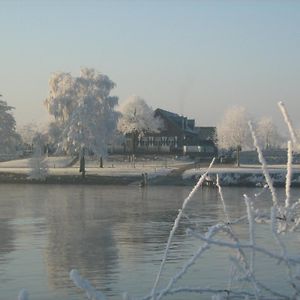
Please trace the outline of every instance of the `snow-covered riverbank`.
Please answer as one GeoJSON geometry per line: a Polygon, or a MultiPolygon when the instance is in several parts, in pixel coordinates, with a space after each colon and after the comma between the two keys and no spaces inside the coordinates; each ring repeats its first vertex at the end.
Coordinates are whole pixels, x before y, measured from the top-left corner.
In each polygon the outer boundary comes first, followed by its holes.
{"type": "MultiPolygon", "coordinates": [[[[140,159],[134,162],[129,162],[125,160],[111,158],[104,161],[104,167],[100,168],[98,160],[86,160],[86,177],[83,179],[79,171],[79,163],[75,162],[71,167],[70,164],[75,161],[70,157],[46,157],[44,162],[48,169],[46,178],[42,180],[33,180],[28,178],[31,170],[30,165],[30,159],[17,160],[0,163],[0,182],[28,183],[32,182],[37,183],[83,184],[139,184],[143,178],[143,174],[147,173],[148,184],[171,185],[194,185],[198,179],[206,170],[206,165],[202,164],[198,167],[190,160],[181,160],[168,158],[146,159],[140,159]]],[[[218,173],[221,185],[232,186],[262,186],[266,183],[259,165],[237,167],[222,165],[216,165],[211,170],[207,178],[208,183],[214,183],[218,173]]],[[[280,186],[285,184],[286,172],[286,167],[283,165],[273,165],[269,170],[275,185],[280,186]]],[[[292,186],[300,186],[300,166],[295,165],[293,169],[292,186]]]]}
{"type": "MultiPolygon", "coordinates": [[[[221,185],[230,186],[263,186],[266,184],[264,176],[261,168],[256,165],[251,166],[235,167],[218,167],[212,168],[207,178],[207,182],[211,183],[215,183],[217,175],[219,175],[221,185]]],[[[286,178],[286,166],[282,165],[275,165],[269,168],[270,175],[273,180],[275,186],[284,186],[286,178]]],[[[194,184],[199,178],[206,170],[205,168],[194,168],[187,170],[183,173],[182,177],[184,182],[194,184]]],[[[298,166],[293,167],[292,184],[294,186],[300,186],[300,167],[298,166]]]]}
{"type": "Polygon", "coordinates": [[[192,162],[188,160],[179,161],[168,158],[164,159],[148,160],[150,159],[139,160],[134,163],[118,159],[114,160],[110,159],[104,161],[104,167],[100,169],[99,161],[86,159],[85,177],[84,179],[79,171],[79,163],[77,162],[70,166],[70,165],[73,160],[71,157],[48,157],[43,160],[43,164],[47,167],[47,175],[45,179],[41,180],[33,180],[28,178],[31,171],[30,163],[30,159],[25,159],[3,162],[0,163],[0,182],[28,183],[32,182],[51,183],[65,183],[100,184],[126,184],[139,183],[142,179],[143,174],[147,173],[147,178],[150,180],[154,178],[166,176],[173,171],[183,166],[191,164],[192,162]]]}

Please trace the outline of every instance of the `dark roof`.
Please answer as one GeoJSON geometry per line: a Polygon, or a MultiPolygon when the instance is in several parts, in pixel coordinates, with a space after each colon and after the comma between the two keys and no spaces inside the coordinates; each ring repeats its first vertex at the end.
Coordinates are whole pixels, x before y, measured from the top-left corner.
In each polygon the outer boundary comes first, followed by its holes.
{"type": "MultiPolygon", "coordinates": [[[[155,116],[159,115],[164,118],[169,120],[171,122],[179,129],[183,130],[188,133],[193,134],[197,134],[194,129],[194,128],[189,128],[190,122],[187,121],[195,121],[193,120],[187,119],[186,117],[178,115],[178,114],[168,111],[159,108],[155,110],[155,116]],[[184,128],[183,128],[182,124],[185,124],[184,128]]],[[[192,122],[191,123],[195,123],[193,122],[192,122]]]]}
{"type": "Polygon", "coordinates": [[[196,131],[199,137],[199,139],[204,140],[215,140],[216,131],[216,127],[195,127],[195,131],[196,131]]]}

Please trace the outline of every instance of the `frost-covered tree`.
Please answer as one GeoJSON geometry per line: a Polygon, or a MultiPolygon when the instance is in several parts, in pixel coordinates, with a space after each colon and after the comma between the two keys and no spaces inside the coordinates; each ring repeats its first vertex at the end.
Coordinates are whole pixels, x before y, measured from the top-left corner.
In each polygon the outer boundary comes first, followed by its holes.
{"type": "Polygon", "coordinates": [[[67,73],[57,73],[52,76],[49,83],[50,88],[49,95],[45,101],[45,104],[50,114],[54,116],[56,123],[51,125],[50,139],[54,141],[59,141],[59,147],[63,150],[69,153],[79,153],[83,147],[88,150],[99,155],[103,155],[106,151],[107,142],[115,130],[118,114],[114,109],[118,102],[118,98],[110,96],[111,90],[115,87],[115,83],[110,80],[108,76],[98,73],[94,69],[82,68],[79,77],[74,77],[67,73]]]}
{"type": "Polygon", "coordinates": [[[43,152],[43,148],[42,145],[36,145],[35,143],[34,151],[33,155],[29,162],[30,169],[29,176],[30,179],[40,180],[44,180],[47,176],[48,172],[48,166],[46,162],[45,161],[45,156],[43,152]]]}
{"type": "Polygon", "coordinates": [[[243,149],[247,149],[252,147],[252,140],[248,125],[248,122],[250,118],[246,112],[245,108],[240,106],[236,106],[231,108],[226,111],[221,121],[217,126],[217,137],[219,149],[237,149],[239,146],[243,149]]]}
{"type": "Polygon", "coordinates": [[[32,122],[27,124],[26,124],[21,127],[17,129],[18,132],[21,136],[23,143],[23,150],[27,150],[27,153],[32,152],[30,153],[35,154],[36,150],[35,152],[36,147],[40,147],[42,152],[42,153],[46,152],[47,146],[49,144],[48,140],[47,125],[45,124],[39,124],[32,122]]]}
{"type": "Polygon", "coordinates": [[[16,152],[18,145],[20,145],[21,141],[21,137],[20,136],[16,131],[16,122],[14,116],[12,115],[12,111],[14,107],[8,105],[6,101],[1,100],[1,94],[0,97],[0,153],[3,154],[11,154],[15,152],[16,152]]]}
{"type": "Polygon", "coordinates": [[[60,143],[62,135],[63,128],[60,127],[58,122],[52,122],[48,124],[47,132],[48,134],[48,141],[49,145],[54,146],[52,147],[57,148],[57,145],[60,143]]]}
{"type": "Polygon", "coordinates": [[[119,110],[121,114],[118,124],[117,128],[121,133],[131,135],[133,140],[133,152],[135,149],[138,137],[145,135],[145,133],[158,133],[163,126],[162,121],[154,116],[154,112],[152,108],[148,106],[144,99],[137,96],[131,96],[121,105],[119,110]]]}
{"type": "Polygon", "coordinates": [[[18,126],[17,131],[20,135],[24,144],[32,145],[34,137],[39,132],[40,126],[37,124],[32,122],[26,124],[21,127],[19,127],[18,126]]]}
{"type": "Polygon", "coordinates": [[[279,133],[276,126],[273,121],[272,118],[268,117],[263,117],[257,122],[257,126],[256,130],[259,142],[262,149],[278,148],[282,145],[283,141],[282,137],[279,133]]]}

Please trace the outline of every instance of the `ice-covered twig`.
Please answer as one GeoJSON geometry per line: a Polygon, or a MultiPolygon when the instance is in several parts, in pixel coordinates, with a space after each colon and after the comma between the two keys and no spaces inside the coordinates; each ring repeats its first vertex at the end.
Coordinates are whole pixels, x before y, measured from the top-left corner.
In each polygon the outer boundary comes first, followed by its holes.
{"type": "Polygon", "coordinates": [[[222,203],[224,212],[226,219],[227,223],[229,224],[231,223],[229,215],[226,204],[224,198],[222,188],[219,181],[219,176],[217,173],[216,187],[217,185],[219,195],[222,203]]]}
{"type": "MultiPolygon", "coordinates": [[[[268,250],[262,247],[256,245],[252,245],[249,243],[234,243],[228,242],[221,240],[211,239],[207,239],[205,236],[198,233],[193,232],[192,235],[196,237],[205,242],[223,247],[226,247],[232,249],[250,249],[254,248],[254,250],[279,261],[283,260],[282,256],[268,250]]],[[[300,265],[300,256],[299,258],[291,257],[286,257],[287,261],[291,264],[296,265],[300,265]]]]}
{"type": "Polygon", "coordinates": [[[152,298],[153,299],[155,300],[156,294],[156,290],[165,264],[170,246],[175,232],[179,224],[181,218],[187,205],[192,198],[195,193],[198,189],[203,183],[205,179],[215,160],[215,157],[210,164],[207,170],[200,178],[190,193],[185,199],[183,202],[182,208],[180,209],[178,214],[175,220],[172,228],[170,232],[168,240],[162,260],[158,273],[155,280],[154,285],[151,292],[152,298]]]}
{"type": "Polygon", "coordinates": [[[288,144],[287,155],[287,164],[286,169],[287,171],[286,175],[285,194],[286,192],[285,206],[278,207],[279,210],[280,208],[282,222],[279,225],[279,227],[278,231],[281,232],[287,232],[289,229],[290,222],[294,213],[290,206],[291,196],[291,192],[290,194],[291,189],[292,171],[292,160],[293,156],[292,151],[292,142],[288,140],[287,146],[288,144]]]}
{"type": "MultiPolygon", "coordinates": [[[[272,289],[268,287],[260,281],[257,281],[256,279],[255,283],[259,289],[264,290],[264,291],[270,293],[268,294],[273,295],[273,297],[267,299],[273,299],[271,300],[278,299],[290,299],[289,296],[285,295],[273,290],[272,289]]],[[[245,273],[245,271],[243,267],[240,264],[236,257],[230,257],[230,259],[234,264],[240,272],[245,273]]],[[[262,292],[259,296],[259,299],[265,299],[265,296],[262,292]]],[[[246,279],[248,279],[249,276],[247,276],[246,279]]],[[[245,279],[245,278],[241,278],[241,279],[245,279]]]]}
{"type": "Polygon", "coordinates": [[[286,194],[285,208],[288,209],[290,205],[290,190],[291,186],[292,170],[292,158],[293,160],[292,151],[292,145],[291,141],[288,141],[287,158],[287,169],[286,180],[286,184],[285,188],[286,194]]]}
{"type": "MultiPolygon", "coordinates": [[[[226,289],[220,289],[206,288],[194,287],[190,287],[186,286],[188,287],[179,287],[168,291],[167,295],[172,295],[180,293],[187,293],[208,294],[213,294],[211,295],[219,294],[223,294],[227,296],[228,297],[224,299],[243,299],[240,297],[251,297],[251,299],[255,298],[255,296],[251,293],[244,291],[230,291],[226,289]]],[[[150,300],[152,296],[148,296],[144,298],[142,299],[144,300],[150,300]]],[[[260,298],[263,299],[267,299],[265,298],[260,298]]]]}
{"type": "Polygon", "coordinates": [[[101,292],[96,290],[89,282],[88,280],[80,276],[79,272],[75,269],[74,269],[70,271],[70,278],[78,288],[83,289],[86,293],[87,298],[90,300],[106,300],[106,299],[105,295],[101,292]]]}
{"type": "MultiPolygon", "coordinates": [[[[222,188],[219,181],[219,177],[217,174],[217,182],[216,184],[218,188],[218,192],[222,203],[225,216],[227,221],[228,229],[227,233],[230,237],[232,239],[236,242],[238,242],[238,239],[236,235],[234,234],[232,226],[234,222],[231,222],[227,208],[225,200],[223,194],[222,188]]],[[[234,266],[231,266],[230,270],[230,274],[231,274],[229,277],[227,290],[231,290],[232,283],[232,279],[234,272],[235,274],[235,270],[234,266]]],[[[242,259],[246,268],[248,265],[245,254],[239,249],[238,248],[238,253],[241,259],[242,259]]],[[[254,288],[256,289],[255,285],[254,288]]]]}
{"type": "MultiPolygon", "coordinates": [[[[167,286],[161,291],[160,292],[157,297],[157,300],[161,299],[164,295],[167,295],[176,282],[182,277],[195,262],[205,251],[209,250],[210,247],[209,247],[208,243],[204,243],[204,244],[200,246],[194,255],[188,260],[180,271],[171,278],[167,286]]],[[[217,234],[220,229],[225,226],[222,224],[217,224],[213,226],[212,226],[208,232],[207,231],[206,236],[207,238],[211,238],[216,234],[217,234]]],[[[190,231],[192,230],[188,230],[188,234],[190,231]]]]}
{"type": "Polygon", "coordinates": [[[300,225],[300,216],[296,221],[295,225],[289,230],[291,231],[295,231],[300,225]]]}
{"type": "Polygon", "coordinates": [[[267,164],[263,156],[260,146],[259,146],[257,138],[251,122],[249,121],[248,123],[253,140],[255,146],[257,151],[259,160],[262,166],[262,170],[272,195],[272,198],[274,205],[278,205],[277,195],[275,189],[273,185],[273,181],[270,175],[269,171],[267,167],[267,164]]]}
{"type": "MultiPolygon", "coordinates": [[[[248,220],[249,226],[249,240],[250,244],[254,246],[255,244],[255,224],[253,214],[253,204],[250,198],[245,194],[244,193],[245,204],[246,202],[248,220]]],[[[254,270],[255,258],[255,253],[254,248],[252,248],[251,255],[250,268],[250,270],[253,274],[254,270]]]]}
{"type": "MultiPolygon", "coordinates": [[[[240,247],[237,250],[240,260],[243,264],[242,270],[250,280],[250,281],[253,286],[255,293],[256,298],[258,298],[260,292],[256,282],[253,270],[254,260],[254,250],[252,250],[252,255],[250,265],[248,264],[246,256],[244,252],[240,247]]],[[[233,230],[232,224],[235,222],[231,222],[229,216],[225,202],[222,190],[217,175],[217,185],[219,194],[222,202],[225,215],[228,221],[228,227],[226,227],[225,231],[231,240],[232,239],[234,242],[239,243],[239,239],[233,230]]],[[[248,212],[247,216],[249,225],[250,236],[250,240],[254,245],[254,226],[253,207],[252,203],[248,197],[244,195],[246,197],[247,211],[248,212]]]]}
{"type": "Polygon", "coordinates": [[[295,144],[293,145],[297,145],[297,139],[295,131],[293,127],[292,122],[287,111],[283,102],[281,101],[277,103],[283,116],[284,120],[287,125],[292,141],[295,144]]]}
{"type": "Polygon", "coordinates": [[[27,290],[26,289],[22,289],[22,291],[21,289],[18,296],[18,300],[29,300],[29,294],[27,290]]]}
{"type": "Polygon", "coordinates": [[[257,198],[261,196],[268,188],[268,186],[269,185],[265,184],[260,192],[254,194],[254,197],[257,198]]]}
{"type": "MultiPolygon", "coordinates": [[[[236,260],[238,268],[244,274],[244,278],[248,280],[251,284],[253,287],[256,299],[259,299],[261,295],[260,294],[261,292],[258,285],[253,271],[252,270],[251,265],[249,265],[247,257],[243,249],[238,247],[239,248],[236,248],[238,260],[236,260]]],[[[240,244],[240,241],[237,235],[233,233],[232,227],[230,224],[229,226],[224,228],[224,231],[231,240],[233,240],[236,244],[240,244]]]]}
{"type": "Polygon", "coordinates": [[[253,204],[250,198],[245,194],[244,193],[244,197],[247,209],[247,213],[249,226],[249,238],[250,244],[254,245],[255,243],[254,239],[255,235],[254,230],[254,225],[253,208],[253,204]]]}
{"type": "MultiPolygon", "coordinates": [[[[288,255],[286,246],[285,245],[281,239],[278,234],[277,228],[276,227],[277,219],[276,215],[277,215],[275,206],[274,208],[273,206],[271,209],[271,229],[273,236],[280,248],[281,248],[283,261],[284,261],[287,268],[288,280],[291,286],[295,291],[296,295],[298,295],[299,297],[300,290],[299,290],[294,282],[292,273],[291,264],[288,259],[288,255]]],[[[296,296],[295,299],[297,299],[296,296]]]]}

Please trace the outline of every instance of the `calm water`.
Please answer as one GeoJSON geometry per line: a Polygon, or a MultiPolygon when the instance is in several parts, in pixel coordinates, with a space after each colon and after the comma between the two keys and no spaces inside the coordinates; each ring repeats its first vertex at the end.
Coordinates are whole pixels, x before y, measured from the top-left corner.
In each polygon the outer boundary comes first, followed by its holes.
{"type": "MultiPolygon", "coordinates": [[[[85,299],[83,293],[75,287],[69,279],[69,271],[74,268],[112,299],[121,299],[122,292],[128,291],[130,295],[137,297],[147,295],[153,286],[170,229],[184,198],[189,194],[191,188],[183,187],[149,187],[143,190],[137,187],[109,186],[68,186],[46,185],[2,185],[0,203],[0,299],[7,300],[16,299],[21,287],[30,291],[30,300],[70,300],[85,299]]],[[[209,226],[224,219],[222,206],[215,189],[204,188],[198,192],[188,209],[189,219],[184,219],[176,234],[166,269],[161,282],[165,283],[170,277],[191,255],[201,243],[185,235],[186,228],[196,226],[200,232],[205,232],[209,226]]],[[[226,288],[228,273],[228,251],[224,249],[211,249],[191,270],[180,282],[180,285],[226,288]]],[[[226,188],[224,192],[232,218],[245,214],[245,208],[242,193],[252,195],[259,190],[253,189],[226,188]]],[[[258,257],[259,263],[258,273],[261,278],[266,279],[270,286],[282,285],[282,290],[287,288],[281,274],[267,259],[258,257]]],[[[263,240],[276,247],[265,224],[258,230],[258,240],[263,240]]],[[[207,296],[190,295],[179,295],[171,299],[211,299],[207,296]]],[[[261,199],[256,201],[261,208],[270,206],[270,198],[266,195],[261,199]]],[[[247,227],[237,226],[236,231],[241,237],[248,239],[247,227]]],[[[300,249],[297,234],[290,242],[295,254],[300,249]]]]}

